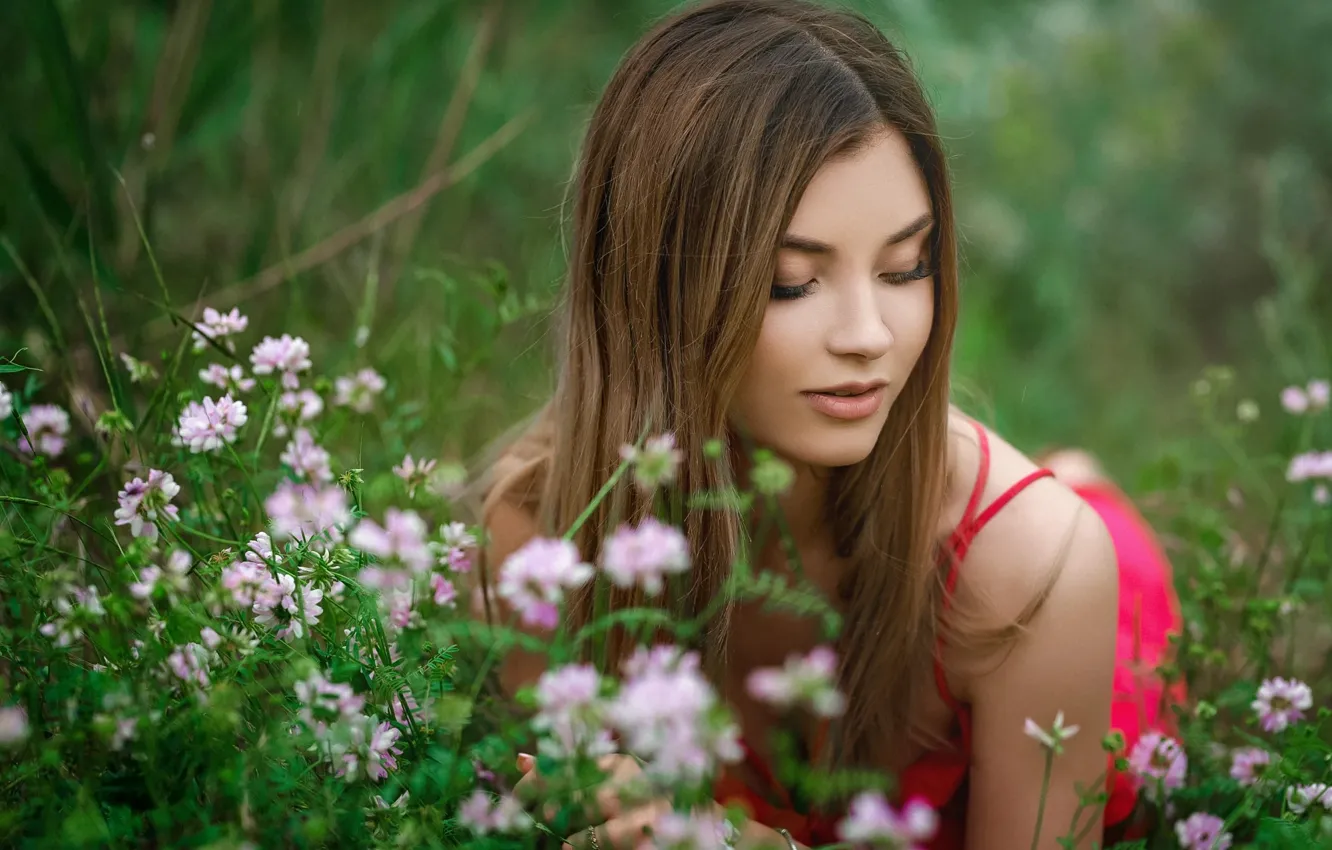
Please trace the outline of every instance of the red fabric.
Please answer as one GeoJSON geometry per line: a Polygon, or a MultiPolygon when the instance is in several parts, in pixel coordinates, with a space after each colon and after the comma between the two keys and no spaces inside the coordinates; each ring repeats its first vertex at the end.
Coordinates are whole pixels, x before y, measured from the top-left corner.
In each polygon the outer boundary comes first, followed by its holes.
{"type": "MultiPolygon", "coordinates": [[[[1169,564],[1148,526],[1124,495],[1110,485],[1073,488],[1100,515],[1110,532],[1119,560],[1120,600],[1112,727],[1122,731],[1130,748],[1146,729],[1161,728],[1170,718],[1161,712],[1166,698],[1179,699],[1183,694],[1173,690],[1168,696],[1151,672],[1166,656],[1169,632],[1179,629],[1180,616],[1169,564]]],[[[947,748],[927,754],[906,768],[899,778],[899,802],[921,797],[941,812],[941,826],[929,850],[961,850],[965,843],[965,784],[970,764],[972,723],[970,709],[952,696],[937,652],[934,677],[941,697],[956,713],[954,732],[947,748]]],[[[837,813],[799,813],[773,773],[748,745],[744,746],[745,762],[763,781],[765,789],[755,789],[733,774],[725,771],[715,785],[714,796],[721,804],[741,804],[752,818],[773,828],[786,828],[798,842],[810,846],[836,842],[837,813]]],[[[989,475],[990,449],[986,430],[976,423],[981,456],[977,479],[962,519],[940,556],[952,560],[945,581],[945,611],[956,586],[958,568],[980,530],[1011,500],[1036,481],[1052,475],[1049,470],[1037,470],[1013,485],[982,511],[979,506],[989,475]]],[[[1128,777],[1114,772],[1111,758],[1111,794],[1104,813],[1107,827],[1128,818],[1136,803],[1136,788],[1128,777]]]]}

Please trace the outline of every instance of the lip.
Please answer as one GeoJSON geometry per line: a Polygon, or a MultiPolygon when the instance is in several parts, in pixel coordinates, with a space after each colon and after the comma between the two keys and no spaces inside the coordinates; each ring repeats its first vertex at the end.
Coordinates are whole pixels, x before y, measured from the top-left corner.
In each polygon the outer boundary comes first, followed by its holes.
{"type": "Polygon", "coordinates": [[[809,391],[802,393],[814,410],[835,419],[853,421],[867,418],[877,413],[884,401],[886,394],[886,384],[881,381],[861,384],[844,384],[827,390],[809,391]],[[835,391],[846,392],[858,392],[858,395],[840,396],[830,394],[835,391]]]}
{"type": "Polygon", "coordinates": [[[839,392],[861,394],[886,386],[887,382],[883,380],[873,380],[864,382],[849,382],[829,387],[808,391],[808,393],[831,394],[839,392]]]}

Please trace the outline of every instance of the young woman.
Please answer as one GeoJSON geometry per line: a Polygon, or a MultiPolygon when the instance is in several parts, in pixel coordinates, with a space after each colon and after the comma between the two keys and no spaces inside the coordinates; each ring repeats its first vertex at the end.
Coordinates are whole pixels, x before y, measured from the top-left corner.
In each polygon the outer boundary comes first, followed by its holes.
{"type": "MultiPolygon", "coordinates": [[[[551,401],[490,472],[485,510],[493,566],[535,536],[568,530],[621,461],[619,450],[649,432],[673,432],[683,454],[676,490],[716,489],[745,478],[744,441],[768,448],[795,468],[795,482],[780,503],[803,570],[845,617],[837,649],[848,710],[810,744],[834,764],[873,768],[897,775],[902,798],[923,797],[942,811],[937,848],[1029,847],[1036,829],[1046,753],[1023,729],[1028,717],[1047,728],[1058,714],[1081,729],[1054,761],[1038,847],[1054,849],[1079,809],[1078,791],[1103,780],[1117,660],[1119,572],[1107,528],[1081,499],[996,435],[949,406],[949,363],[958,309],[958,259],[946,158],[929,105],[903,55],[866,20],[791,0],[722,0],[687,9],[655,27],[624,57],[592,117],[578,168],[556,390],[551,401]],[[703,457],[702,445],[718,436],[730,451],[720,462],[703,457]]],[[[810,650],[821,640],[814,623],[729,603],[707,630],[704,664],[742,725],[748,756],[718,782],[718,803],[743,800],[757,821],[740,844],[786,847],[831,842],[835,813],[798,811],[771,774],[766,742],[777,718],[744,690],[747,673],[810,650]]],[[[699,612],[718,591],[744,528],[732,514],[699,510],[683,516],[694,560],[688,594],[674,603],[699,612]]],[[[651,512],[646,500],[627,486],[593,512],[574,539],[590,562],[615,517],[632,522],[651,512]]],[[[602,824],[574,840],[592,848],[636,846],[653,808],[621,810],[610,800],[602,824]]],[[[542,658],[514,654],[500,676],[509,691],[533,682],[544,669],[542,658]]],[[[775,543],[759,554],[758,569],[789,571],[788,559],[775,543]]],[[[1132,789],[1119,785],[1108,809],[1121,819],[1132,805],[1132,789]]],[[[480,593],[478,603],[490,616],[508,617],[493,593],[480,593]]],[[[568,617],[585,622],[592,598],[573,598],[568,617]]],[[[611,605],[644,604],[640,594],[616,590],[611,605]]],[[[1093,827],[1080,847],[1101,839],[1093,827]]]]}

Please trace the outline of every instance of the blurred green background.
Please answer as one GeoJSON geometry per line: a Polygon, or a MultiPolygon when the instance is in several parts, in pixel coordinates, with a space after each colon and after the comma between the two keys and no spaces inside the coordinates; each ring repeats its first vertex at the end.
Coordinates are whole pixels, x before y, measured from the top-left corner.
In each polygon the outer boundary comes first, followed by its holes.
{"type": "MultiPolygon", "coordinates": [[[[562,200],[587,115],[620,56],[654,19],[678,4],[661,0],[380,0],[8,0],[0,5],[0,108],[0,353],[42,365],[51,401],[71,391],[94,415],[128,385],[117,363],[105,375],[89,341],[105,313],[111,348],[153,360],[178,346],[184,332],[163,321],[162,301],[189,315],[198,303],[243,309],[254,332],[302,334],[311,341],[317,366],[333,373],[373,364],[390,379],[390,400],[407,415],[364,442],[365,465],[394,462],[404,450],[462,460],[539,402],[549,385],[548,317],[562,272],[562,200]]],[[[1188,435],[1187,386],[1205,363],[1233,363],[1268,412],[1280,385],[1328,372],[1332,285],[1324,273],[1332,256],[1332,4],[1324,0],[932,0],[866,0],[854,4],[907,48],[934,99],[953,160],[964,255],[964,310],[957,361],[958,400],[1030,451],[1053,442],[1089,445],[1124,475],[1188,435]]]]}

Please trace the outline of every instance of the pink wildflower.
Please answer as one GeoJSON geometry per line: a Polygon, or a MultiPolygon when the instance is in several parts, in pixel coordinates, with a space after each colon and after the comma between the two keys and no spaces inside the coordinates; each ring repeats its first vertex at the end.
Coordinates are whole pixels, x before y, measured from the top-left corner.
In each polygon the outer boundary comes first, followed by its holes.
{"type": "Polygon", "coordinates": [[[388,591],[381,596],[381,603],[387,610],[388,620],[385,628],[394,632],[409,628],[418,627],[423,624],[423,620],[414,607],[414,596],[412,590],[409,586],[405,588],[396,588],[388,591]]]}
{"type": "Polygon", "coordinates": [[[662,485],[675,480],[682,455],[676,448],[674,433],[667,432],[647,439],[642,450],[629,445],[623,446],[620,451],[621,457],[633,465],[636,483],[643,492],[652,492],[662,485]]]}
{"type": "Polygon", "coordinates": [[[843,713],[846,706],[846,698],[836,689],[837,661],[834,651],[827,647],[816,647],[807,656],[791,655],[782,668],[758,668],[751,673],[746,684],[750,694],[761,701],[782,709],[788,709],[799,704],[806,705],[818,717],[836,717],[843,713]]]}
{"type": "Polygon", "coordinates": [[[657,850],[728,850],[736,845],[739,830],[719,812],[703,810],[691,812],[668,811],[658,816],[653,825],[651,846],[657,850]]]}
{"type": "Polygon", "coordinates": [[[1316,478],[1332,478],[1332,451],[1318,452],[1314,451],[1294,456],[1289,464],[1286,477],[1289,482],[1296,483],[1316,478]]]}
{"type": "Polygon", "coordinates": [[[20,706],[5,706],[0,709],[0,747],[13,747],[23,742],[29,736],[29,727],[25,709],[20,706]]]}
{"type": "Polygon", "coordinates": [[[1297,415],[1305,413],[1309,409],[1310,401],[1303,388],[1295,386],[1289,386],[1282,391],[1280,398],[1283,409],[1290,414],[1297,415]]]}
{"type": "Polygon", "coordinates": [[[66,436],[71,428],[69,414],[59,406],[48,404],[34,405],[21,415],[23,426],[28,433],[19,437],[18,445],[20,450],[29,455],[39,454],[55,457],[61,454],[66,444],[66,436]]]}
{"type": "Polygon", "coordinates": [[[1311,381],[1308,385],[1307,392],[1310,406],[1315,409],[1327,408],[1332,401],[1332,383],[1324,379],[1311,381]]]}
{"type": "Polygon", "coordinates": [[[838,825],[839,835],[843,841],[856,844],[884,844],[916,850],[932,839],[938,827],[938,815],[924,800],[916,799],[908,802],[899,814],[878,792],[864,792],[854,797],[848,807],[846,816],[838,825]]]}
{"type": "Polygon", "coordinates": [[[395,745],[401,735],[400,731],[388,722],[379,722],[377,717],[361,717],[348,724],[348,740],[334,745],[335,763],[335,774],[352,782],[362,776],[373,781],[378,781],[386,777],[389,771],[397,768],[397,756],[401,755],[401,749],[395,745]]]}
{"type": "Polygon", "coordinates": [[[364,368],[352,375],[341,376],[335,379],[335,405],[346,406],[359,413],[368,413],[373,409],[374,398],[385,390],[386,380],[372,368],[364,368]]]}
{"type": "Polygon", "coordinates": [[[446,578],[438,574],[432,574],[431,579],[434,605],[451,608],[455,607],[457,595],[455,586],[446,578]]]}
{"type": "Polygon", "coordinates": [[[188,577],[192,563],[189,553],[182,550],[175,550],[168,557],[165,569],[150,565],[140,571],[138,581],[129,585],[130,594],[138,599],[149,600],[161,589],[166,595],[169,601],[174,602],[177,594],[182,594],[188,589],[188,577]]]}
{"type": "Polygon", "coordinates": [[[364,698],[356,694],[349,684],[329,682],[320,672],[315,672],[306,679],[295,683],[295,691],[302,704],[298,717],[315,734],[321,735],[327,730],[328,724],[343,719],[355,719],[364,707],[364,698]]]}
{"type": "Polygon", "coordinates": [[[616,530],[604,543],[602,555],[602,567],[615,585],[627,588],[640,583],[647,594],[655,596],[661,593],[665,574],[685,573],[690,567],[689,547],[684,535],[677,529],[648,516],[636,529],[624,526],[616,530]]]}
{"type": "Polygon", "coordinates": [[[236,401],[228,394],[215,402],[206,396],[202,403],[190,402],[181,413],[178,424],[173,431],[173,445],[186,446],[194,453],[215,451],[225,444],[233,443],[237,437],[237,429],[247,422],[247,408],[243,402],[236,401]]]}
{"type": "Polygon", "coordinates": [[[605,727],[603,705],[600,699],[601,679],[592,665],[568,665],[561,668],[543,673],[537,682],[536,697],[539,710],[532,721],[532,728],[542,734],[538,745],[542,753],[558,758],[568,758],[579,754],[594,757],[615,752],[615,745],[605,727]]]}
{"type": "Polygon", "coordinates": [[[213,363],[199,372],[200,380],[204,383],[229,392],[248,392],[256,386],[256,380],[246,376],[240,365],[233,365],[229,368],[217,363],[213,363]]]}
{"type": "Polygon", "coordinates": [[[479,836],[494,832],[503,833],[529,828],[532,822],[520,803],[513,796],[505,795],[493,803],[490,795],[478,789],[458,807],[458,817],[459,823],[479,836]]]}
{"type": "Polygon", "coordinates": [[[1327,505],[1332,503],[1332,492],[1327,485],[1319,484],[1313,488],[1311,495],[1312,500],[1315,504],[1322,505],[1327,505]]]}
{"type": "Polygon", "coordinates": [[[696,781],[710,774],[719,762],[733,762],[742,757],[737,729],[720,708],[715,691],[700,672],[698,653],[683,653],[675,646],[659,646],[651,649],[640,648],[624,664],[625,679],[617,695],[606,705],[606,715],[627,750],[646,760],[645,770],[650,776],[670,782],[685,780],[696,781]]]}
{"type": "Polygon", "coordinates": [[[1257,715],[1263,730],[1270,732],[1281,732],[1293,723],[1304,719],[1304,712],[1312,707],[1312,691],[1308,685],[1298,680],[1277,677],[1263,681],[1251,706],[1257,715]]]}
{"type": "Polygon", "coordinates": [[[206,688],[210,685],[209,670],[210,652],[200,644],[192,642],[179,647],[168,656],[167,665],[171,672],[184,682],[197,685],[202,688],[206,688]]]}
{"type": "Polygon", "coordinates": [[[52,620],[43,624],[39,629],[40,633],[52,639],[55,646],[62,648],[69,647],[73,642],[82,638],[83,632],[83,625],[104,616],[105,610],[101,603],[96,585],[90,585],[85,588],[71,587],[66,590],[68,594],[55,598],[53,605],[56,615],[52,620]]]}
{"type": "Polygon", "coordinates": [[[324,403],[319,394],[312,389],[290,389],[283,392],[278,401],[279,417],[272,430],[275,436],[282,437],[287,435],[290,426],[312,421],[324,410],[324,403]]]}
{"type": "Polygon", "coordinates": [[[1192,814],[1187,820],[1177,822],[1174,827],[1182,850],[1228,850],[1232,843],[1232,837],[1230,833],[1223,831],[1224,822],[1223,818],[1207,813],[1200,812],[1192,814]]]}
{"type": "Polygon", "coordinates": [[[1266,768],[1271,762],[1271,754],[1266,750],[1256,747],[1246,747],[1235,750],[1232,754],[1232,762],[1230,770],[1230,776],[1242,785],[1247,787],[1256,784],[1266,768]]]}
{"type": "Polygon", "coordinates": [[[129,524],[132,536],[156,540],[158,536],[157,522],[163,519],[178,521],[178,508],[169,502],[181,491],[171,474],[151,468],[147,482],[137,477],[128,482],[118,494],[119,507],[114,514],[116,526],[129,524]]]}
{"type": "Polygon", "coordinates": [[[1323,783],[1315,783],[1287,788],[1286,795],[1287,806],[1293,813],[1303,815],[1311,806],[1318,805],[1327,811],[1332,811],[1332,787],[1323,783]]]}
{"type": "Polygon", "coordinates": [[[1154,731],[1149,731],[1138,740],[1128,756],[1129,767],[1138,778],[1144,781],[1143,788],[1149,799],[1156,799],[1159,790],[1163,788],[1167,792],[1182,786],[1187,775],[1188,761],[1185,752],[1176,740],[1154,731]]]}
{"type": "Polygon", "coordinates": [[[275,579],[269,576],[256,596],[252,608],[257,624],[272,627],[282,625],[276,634],[283,639],[294,637],[299,639],[304,636],[305,627],[318,624],[322,609],[320,605],[324,592],[307,583],[301,585],[299,591],[294,578],[288,574],[281,574],[275,579]]]}
{"type": "Polygon", "coordinates": [[[476,539],[462,522],[454,522],[440,526],[439,533],[442,540],[430,544],[440,566],[458,573],[468,573],[471,568],[470,550],[476,546],[476,539]]]}
{"type": "Polygon", "coordinates": [[[299,384],[298,373],[308,370],[312,364],[309,358],[310,350],[309,344],[302,338],[283,334],[279,339],[267,336],[251,351],[250,359],[254,373],[260,375],[280,373],[282,386],[287,389],[295,389],[299,384]]]}
{"type": "Polygon", "coordinates": [[[427,528],[425,523],[416,512],[388,508],[383,527],[368,519],[362,519],[349,534],[348,541],[351,546],[375,556],[385,563],[400,564],[416,574],[429,572],[433,560],[426,540],[427,528]]]}
{"type": "Polygon", "coordinates": [[[283,482],[265,502],[265,509],[270,519],[273,535],[280,540],[290,539],[305,540],[320,546],[332,545],[342,540],[342,529],[351,519],[346,493],[337,485],[283,482]]]}
{"type": "Polygon", "coordinates": [[[524,624],[552,630],[558,623],[559,607],[564,597],[564,591],[582,586],[593,574],[592,568],[580,560],[576,547],[569,541],[535,538],[509,557],[500,567],[497,592],[519,615],[524,624]]]}
{"type": "Polygon", "coordinates": [[[271,574],[267,568],[247,560],[235,562],[223,569],[220,582],[223,589],[228,592],[234,605],[239,608],[251,608],[260,592],[264,589],[266,582],[270,580],[271,574]]]}
{"type": "MultiPolygon", "coordinates": [[[[222,313],[210,307],[205,307],[203,313],[203,321],[197,324],[193,336],[193,349],[196,353],[206,348],[206,339],[221,340],[228,336],[244,331],[248,325],[248,318],[240,314],[238,308],[233,308],[229,313],[222,313]]],[[[234,350],[228,339],[223,344],[230,350],[234,350]]]]}
{"type": "Polygon", "coordinates": [[[313,437],[306,428],[298,428],[280,456],[280,461],[288,466],[297,478],[314,482],[331,482],[333,477],[330,467],[330,457],[327,451],[315,443],[313,437]]]}
{"type": "Polygon", "coordinates": [[[393,472],[406,483],[409,498],[414,498],[417,488],[425,484],[437,463],[434,459],[418,461],[414,460],[411,455],[407,454],[399,465],[392,468],[393,472]]]}
{"type": "Polygon", "coordinates": [[[246,561],[263,566],[282,563],[282,557],[275,553],[270,536],[265,532],[261,531],[248,543],[244,555],[246,561]]]}

